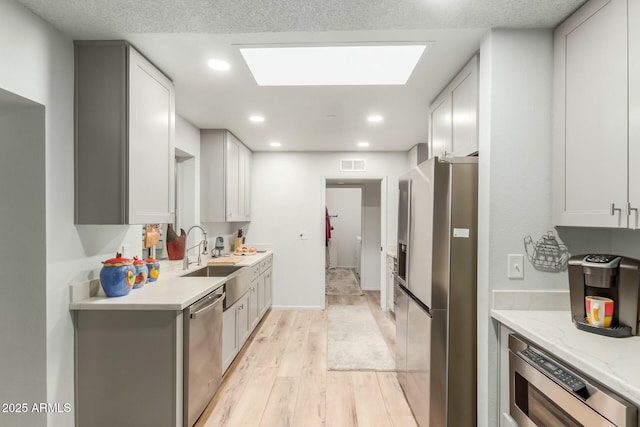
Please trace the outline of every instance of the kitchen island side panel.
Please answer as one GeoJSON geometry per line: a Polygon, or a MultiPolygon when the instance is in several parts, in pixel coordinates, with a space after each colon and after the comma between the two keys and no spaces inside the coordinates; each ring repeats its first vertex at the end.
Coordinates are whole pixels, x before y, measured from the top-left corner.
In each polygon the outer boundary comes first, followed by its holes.
{"type": "Polygon", "coordinates": [[[178,373],[179,354],[178,347],[182,338],[176,325],[181,325],[181,311],[134,311],[88,310],[76,312],[76,425],[99,427],[152,425],[156,427],[180,425],[182,393],[177,389],[178,373]]]}

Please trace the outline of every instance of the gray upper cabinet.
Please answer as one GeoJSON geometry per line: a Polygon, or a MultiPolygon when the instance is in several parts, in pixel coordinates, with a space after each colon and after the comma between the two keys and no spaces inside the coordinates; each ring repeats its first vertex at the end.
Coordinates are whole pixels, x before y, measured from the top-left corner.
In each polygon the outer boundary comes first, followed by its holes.
{"type": "Polygon", "coordinates": [[[75,221],[79,224],[127,224],[168,223],[172,221],[175,117],[174,109],[175,97],[173,83],[129,44],[123,41],[75,41],[75,221]]]}
{"type": "Polygon", "coordinates": [[[201,130],[201,157],[200,162],[201,192],[201,222],[242,222],[251,220],[251,189],[250,185],[251,161],[252,153],[246,146],[227,129],[201,130]]]}
{"type": "Polygon", "coordinates": [[[640,149],[639,133],[628,115],[638,107],[638,96],[633,96],[632,88],[637,92],[640,67],[638,63],[640,43],[637,27],[640,22],[640,8],[637,1],[617,0],[591,0],[557,28],[555,33],[554,84],[554,221],[556,225],[619,228],[638,228],[639,189],[640,149]]]}
{"type": "Polygon", "coordinates": [[[466,156],[476,153],[478,149],[478,57],[476,53],[471,59],[430,105],[429,121],[430,125],[429,134],[430,150],[431,156],[466,156]]]}

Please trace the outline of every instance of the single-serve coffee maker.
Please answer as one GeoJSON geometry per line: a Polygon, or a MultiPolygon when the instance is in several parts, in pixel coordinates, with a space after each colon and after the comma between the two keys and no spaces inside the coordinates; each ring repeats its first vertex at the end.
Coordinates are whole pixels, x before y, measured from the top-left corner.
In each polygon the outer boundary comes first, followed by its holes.
{"type": "Polygon", "coordinates": [[[575,326],[579,329],[603,335],[615,337],[622,337],[640,334],[639,328],[640,318],[639,310],[640,292],[640,260],[614,255],[589,254],[570,257],[568,269],[572,318],[575,326]]]}

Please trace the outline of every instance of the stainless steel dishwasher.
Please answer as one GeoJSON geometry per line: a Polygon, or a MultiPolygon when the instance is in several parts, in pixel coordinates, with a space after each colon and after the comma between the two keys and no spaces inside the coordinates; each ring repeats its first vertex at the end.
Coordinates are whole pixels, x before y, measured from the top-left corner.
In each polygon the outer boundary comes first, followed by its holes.
{"type": "Polygon", "coordinates": [[[184,403],[183,407],[184,417],[184,426],[191,427],[195,423],[219,387],[222,377],[222,324],[223,302],[226,298],[222,286],[215,291],[204,297],[184,310],[184,375],[184,403]]]}

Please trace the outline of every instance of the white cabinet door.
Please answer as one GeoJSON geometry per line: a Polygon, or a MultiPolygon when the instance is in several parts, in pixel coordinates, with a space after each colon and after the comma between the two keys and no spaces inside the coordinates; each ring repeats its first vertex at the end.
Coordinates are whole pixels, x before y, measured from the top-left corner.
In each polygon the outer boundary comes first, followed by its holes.
{"type": "Polygon", "coordinates": [[[239,350],[237,319],[236,311],[234,306],[233,306],[223,312],[222,350],[222,355],[223,373],[229,367],[239,350]]]}
{"type": "Polygon", "coordinates": [[[478,55],[474,55],[471,59],[430,105],[430,157],[456,156],[468,156],[478,151],[478,65],[479,61],[478,55]]]}
{"type": "Polygon", "coordinates": [[[236,319],[237,323],[238,333],[239,348],[243,348],[242,347],[248,338],[251,332],[251,326],[249,304],[250,296],[251,292],[249,291],[238,301],[236,311],[236,319]]]}
{"type": "Polygon", "coordinates": [[[135,224],[148,223],[167,223],[172,221],[174,152],[173,151],[174,127],[174,93],[172,83],[140,54],[130,47],[129,64],[129,155],[128,159],[129,177],[128,187],[129,195],[129,223],[135,224]]]}
{"type": "Polygon", "coordinates": [[[239,175],[240,167],[239,163],[240,149],[239,145],[229,133],[226,143],[226,204],[226,213],[227,221],[237,221],[240,219],[239,204],[239,196],[240,186],[239,175]]]}
{"type": "Polygon", "coordinates": [[[201,130],[200,157],[200,220],[203,222],[226,222],[225,193],[226,193],[225,184],[226,177],[225,170],[225,131],[221,130],[201,130]]]}
{"type": "Polygon", "coordinates": [[[430,136],[432,157],[442,157],[451,152],[452,148],[451,107],[451,98],[449,93],[445,93],[433,103],[430,115],[431,134],[430,136]]]}
{"type": "Polygon", "coordinates": [[[267,309],[271,307],[272,303],[272,269],[269,269],[265,274],[265,309],[267,309]]]}
{"type": "Polygon", "coordinates": [[[555,30],[555,101],[556,119],[554,151],[556,159],[554,167],[554,213],[556,225],[606,227],[627,227],[628,140],[627,135],[628,128],[627,73],[627,1],[603,1],[597,0],[588,3],[555,30]]]}
{"type": "Polygon", "coordinates": [[[258,301],[258,309],[259,317],[262,317],[266,311],[267,308],[266,303],[266,273],[261,274],[258,280],[258,295],[257,293],[258,301]]]}
{"type": "Polygon", "coordinates": [[[238,158],[238,198],[239,212],[238,219],[245,221],[249,221],[251,217],[250,210],[251,210],[250,195],[250,185],[251,153],[244,145],[239,145],[238,158]]]}
{"type": "Polygon", "coordinates": [[[249,293],[249,318],[250,328],[251,332],[255,327],[260,319],[259,314],[259,297],[258,293],[259,283],[259,278],[253,281],[249,293]]]}
{"type": "Polygon", "coordinates": [[[474,56],[458,75],[451,84],[452,88],[451,98],[452,106],[451,127],[452,131],[451,148],[451,154],[454,156],[467,156],[478,151],[478,129],[477,125],[478,103],[478,57],[474,56]]]}
{"type": "Polygon", "coordinates": [[[629,158],[628,162],[629,176],[629,206],[631,210],[629,213],[629,228],[635,229],[640,228],[640,220],[638,217],[638,208],[640,208],[640,120],[637,119],[640,117],[640,2],[636,1],[628,1],[628,19],[629,25],[628,30],[629,50],[628,48],[629,80],[629,114],[632,119],[629,120],[629,136],[628,146],[629,158]]]}
{"type": "Polygon", "coordinates": [[[201,130],[200,174],[201,208],[201,222],[238,222],[250,220],[251,197],[250,188],[251,151],[228,130],[220,129],[201,130]]]}

